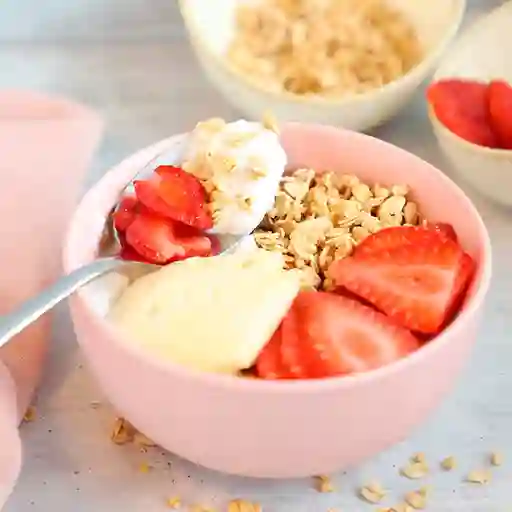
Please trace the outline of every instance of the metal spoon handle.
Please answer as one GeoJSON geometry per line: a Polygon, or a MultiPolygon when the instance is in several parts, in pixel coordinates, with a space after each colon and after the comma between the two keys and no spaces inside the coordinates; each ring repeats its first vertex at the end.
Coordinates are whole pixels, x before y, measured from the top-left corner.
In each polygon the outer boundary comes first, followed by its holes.
{"type": "Polygon", "coordinates": [[[106,273],[119,267],[122,262],[116,258],[102,258],[94,261],[90,264],[80,268],[61,278],[47,289],[36,296],[24,302],[19,308],[8,314],[0,317],[0,348],[10,341],[13,337],[63,300],[67,298],[78,289],[96,278],[106,273]]]}

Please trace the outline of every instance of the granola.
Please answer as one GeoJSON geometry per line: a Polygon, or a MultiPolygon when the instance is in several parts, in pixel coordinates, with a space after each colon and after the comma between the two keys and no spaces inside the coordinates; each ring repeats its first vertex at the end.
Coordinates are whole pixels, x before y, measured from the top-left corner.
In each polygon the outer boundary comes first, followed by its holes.
{"type": "Polygon", "coordinates": [[[235,34],[228,49],[227,58],[234,66],[261,86],[278,92],[285,91],[300,95],[319,95],[337,97],[352,93],[360,93],[382,86],[404,75],[421,60],[423,51],[414,28],[404,14],[396,10],[384,0],[322,0],[318,3],[307,0],[263,0],[256,3],[239,3],[236,12],[235,34]]]}
{"type": "Polygon", "coordinates": [[[409,188],[403,184],[386,187],[380,184],[366,184],[353,175],[339,175],[333,172],[317,173],[314,169],[300,168],[283,178],[272,209],[267,213],[254,235],[256,243],[261,248],[283,254],[287,268],[300,270],[303,288],[328,290],[332,287],[326,276],[329,267],[333,261],[349,256],[355,247],[370,234],[391,226],[418,225],[421,221],[417,206],[409,197],[409,188]]]}

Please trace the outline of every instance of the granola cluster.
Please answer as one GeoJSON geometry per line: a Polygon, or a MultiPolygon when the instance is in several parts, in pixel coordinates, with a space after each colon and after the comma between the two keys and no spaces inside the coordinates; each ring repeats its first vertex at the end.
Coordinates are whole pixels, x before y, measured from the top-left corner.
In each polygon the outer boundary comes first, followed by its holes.
{"type": "MultiPolygon", "coordinates": [[[[431,496],[434,490],[431,485],[426,484],[425,480],[433,475],[438,465],[438,471],[445,472],[451,472],[457,469],[458,463],[455,456],[449,456],[433,464],[422,451],[411,455],[403,466],[399,467],[399,475],[412,481],[418,481],[418,486],[404,493],[396,504],[391,506],[383,504],[393,498],[397,498],[391,490],[383,486],[378,480],[370,481],[358,487],[357,494],[361,501],[379,507],[373,510],[380,512],[413,512],[429,508],[431,496]]],[[[462,477],[463,481],[469,484],[483,486],[491,483],[495,472],[505,463],[504,454],[498,451],[487,454],[486,463],[474,469],[467,471],[462,477]]],[[[118,417],[115,422],[111,436],[112,441],[118,445],[133,444],[137,445],[142,452],[146,453],[148,447],[155,446],[153,442],[134,428],[128,421],[118,417]]],[[[177,495],[172,495],[165,500],[166,509],[183,510],[188,510],[192,512],[219,512],[226,509],[213,508],[207,505],[195,504],[187,507],[181,497],[177,495]]],[[[262,512],[263,508],[261,504],[243,499],[232,499],[227,506],[227,512],[262,512]]],[[[314,486],[319,493],[340,493],[339,489],[329,475],[319,475],[313,478],[314,486]]],[[[143,473],[149,473],[150,465],[144,462],[138,469],[143,473]]],[[[335,509],[330,509],[325,512],[342,512],[335,509]]]]}
{"type": "Polygon", "coordinates": [[[284,255],[287,268],[300,269],[303,287],[308,288],[330,290],[331,284],[325,276],[332,262],[350,255],[356,245],[369,235],[387,227],[405,225],[418,225],[421,221],[416,203],[409,198],[409,188],[405,185],[393,185],[388,187],[378,184],[366,184],[353,175],[339,175],[333,172],[317,173],[314,169],[301,168],[283,178],[272,210],[267,214],[253,236],[259,247],[271,251],[278,251],[284,255]]]}
{"type": "Polygon", "coordinates": [[[384,0],[263,0],[258,2],[239,2],[236,13],[235,35],[228,50],[227,57],[234,66],[261,86],[277,92],[285,91],[299,95],[320,95],[332,97],[340,97],[347,94],[360,93],[383,86],[405,74],[421,60],[423,51],[414,28],[405,15],[384,0]]]}

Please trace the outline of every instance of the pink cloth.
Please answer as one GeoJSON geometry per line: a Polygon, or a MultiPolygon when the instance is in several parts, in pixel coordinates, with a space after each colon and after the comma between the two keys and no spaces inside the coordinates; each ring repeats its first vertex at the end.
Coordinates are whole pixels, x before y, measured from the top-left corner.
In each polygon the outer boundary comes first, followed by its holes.
{"type": "MultiPolygon", "coordinates": [[[[102,132],[102,122],[99,116],[87,108],[64,99],[50,97],[30,91],[0,91],[0,175],[2,179],[0,191],[0,233],[3,243],[0,252],[0,314],[8,312],[19,303],[40,291],[46,284],[56,279],[61,272],[60,263],[61,241],[78,197],[85,173],[102,132]]],[[[29,404],[40,377],[49,339],[50,317],[46,316],[19,335],[7,346],[0,350],[0,509],[14,484],[20,467],[20,450],[16,427],[29,404]]]]}

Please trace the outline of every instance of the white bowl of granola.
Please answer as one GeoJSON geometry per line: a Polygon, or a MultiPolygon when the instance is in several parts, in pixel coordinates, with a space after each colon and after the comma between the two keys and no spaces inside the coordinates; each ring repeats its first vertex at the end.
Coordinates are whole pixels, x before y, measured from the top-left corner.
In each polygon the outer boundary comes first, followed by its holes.
{"type": "Polygon", "coordinates": [[[263,111],[271,109],[280,121],[297,121],[323,123],[360,131],[365,131],[384,123],[399,112],[417,88],[435,67],[439,59],[458,32],[466,7],[466,0],[395,0],[387,6],[378,0],[325,0],[323,8],[307,9],[308,2],[287,2],[268,0],[248,4],[237,0],[219,0],[210,3],[203,0],[180,0],[180,8],[196,55],[208,78],[226,99],[249,118],[260,119],[263,111]]]}

